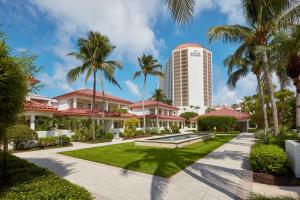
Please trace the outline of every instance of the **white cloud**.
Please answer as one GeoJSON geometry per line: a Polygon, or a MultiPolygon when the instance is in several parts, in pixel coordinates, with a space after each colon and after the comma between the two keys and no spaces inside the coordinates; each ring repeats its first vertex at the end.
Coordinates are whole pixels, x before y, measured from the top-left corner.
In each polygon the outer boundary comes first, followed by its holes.
{"type": "Polygon", "coordinates": [[[237,87],[233,90],[229,90],[225,83],[223,83],[216,87],[215,92],[216,90],[216,92],[213,97],[214,105],[231,105],[238,102],[239,101],[245,96],[253,95],[256,91],[257,86],[257,82],[255,76],[251,74],[239,80],[238,84],[237,82],[237,87]]]}
{"type": "Polygon", "coordinates": [[[139,89],[137,84],[133,83],[131,80],[127,80],[124,82],[126,86],[132,94],[136,96],[137,97],[141,97],[141,93],[139,89]]]}
{"type": "Polygon", "coordinates": [[[20,52],[26,52],[27,50],[27,49],[23,47],[20,47],[15,49],[17,50],[15,51],[20,52]]]}
{"type": "Polygon", "coordinates": [[[198,0],[196,1],[195,10],[195,15],[196,15],[202,12],[202,11],[214,9],[218,9],[220,13],[221,13],[228,17],[227,18],[228,23],[234,23],[232,24],[239,23],[244,23],[243,15],[241,7],[241,1],[239,0],[198,0]]]}

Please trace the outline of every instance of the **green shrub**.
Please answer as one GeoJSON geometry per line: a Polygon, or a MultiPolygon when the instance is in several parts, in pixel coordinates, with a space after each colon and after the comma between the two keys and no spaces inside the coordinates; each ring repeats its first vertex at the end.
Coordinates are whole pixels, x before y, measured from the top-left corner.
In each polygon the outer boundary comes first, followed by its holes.
{"type": "Polygon", "coordinates": [[[219,131],[221,132],[216,132],[216,134],[238,134],[241,132],[239,131],[225,131],[227,132],[223,131],[219,131]]]}
{"type": "Polygon", "coordinates": [[[136,128],[139,126],[140,120],[136,118],[129,118],[131,119],[124,120],[124,127],[125,127],[124,131],[123,136],[127,138],[133,137],[135,136],[136,128]]]}
{"type": "Polygon", "coordinates": [[[101,135],[98,135],[96,138],[97,142],[111,142],[113,138],[113,133],[112,133],[106,132],[108,133],[101,133],[101,135]]]}
{"type": "Polygon", "coordinates": [[[22,150],[30,148],[34,142],[38,139],[38,136],[36,132],[28,127],[29,126],[21,125],[14,125],[7,129],[7,133],[8,139],[9,142],[13,142],[14,146],[14,149],[18,150],[22,150]]]}
{"type": "Polygon", "coordinates": [[[285,168],[284,167],[287,161],[287,156],[283,149],[275,145],[270,145],[256,144],[252,146],[252,147],[249,160],[252,168],[254,171],[259,172],[275,174],[279,174],[284,172],[285,168]]]}
{"type": "Polygon", "coordinates": [[[226,116],[206,116],[204,117],[199,117],[198,120],[198,130],[201,131],[213,131],[215,127],[216,129],[216,131],[226,131],[234,129],[236,127],[237,123],[236,119],[234,117],[226,116]]]}
{"type": "Polygon", "coordinates": [[[70,144],[71,140],[72,139],[65,135],[61,135],[63,136],[59,136],[58,139],[60,145],[65,146],[70,144]]]}
{"type": "Polygon", "coordinates": [[[160,132],[159,128],[147,128],[146,131],[147,134],[152,135],[159,135],[160,133],[160,132]]]}
{"type": "Polygon", "coordinates": [[[288,140],[297,140],[298,138],[297,134],[295,131],[291,130],[282,130],[278,136],[274,136],[272,131],[268,131],[267,134],[268,135],[265,135],[263,130],[260,130],[255,133],[255,138],[259,140],[258,141],[257,143],[266,144],[273,144],[285,149],[285,141],[288,140]]]}
{"type": "Polygon", "coordinates": [[[38,139],[38,144],[40,148],[50,147],[57,146],[65,146],[70,144],[71,140],[68,136],[64,135],[58,137],[52,136],[48,136],[41,138],[38,139]]]}
{"type": "Polygon", "coordinates": [[[172,132],[173,131],[168,128],[166,126],[165,129],[161,130],[160,133],[160,134],[164,135],[167,134],[171,134],[172,132]]]}
{"type": "MultiPolygon", "coordinates": [[[[26,200],[49,199],[66,199],[89,200],[93,200],[92,196],[87,190],[64,179],[59,177],[43,168],[41,168],[35,165],[17,157],[9,155],[7,165],[8,165],[9,183],[8,185],[2,186],[2,179],[0,179],[0,200],[18,200],[22,199],[26,200]]],[[[2,158],[3,154],[0,153],[0,166],[2,166],[2,158]]],[[[2,170],[0,170],[0,177],[2,177],[2,170]]]]}
{"type": "Polygon", "coordinates": [[[248,128],[248,132],[250,133],[254,133],[258,130],[255,128],[248,128]]]}
{"type": "Polygon", "coordinates": [[[180,133],[180,130],[178,126],[176,125],[171,125],[170,127],[173,134],[180,133]]]}
{"type": "Polygon", "coordinates": [[[40,148],[50,147],[52,146],[56,146],[57,144],[57,137],[51,136],[45,136],[47,137],[39,138],[38,143],[40,148]]]}

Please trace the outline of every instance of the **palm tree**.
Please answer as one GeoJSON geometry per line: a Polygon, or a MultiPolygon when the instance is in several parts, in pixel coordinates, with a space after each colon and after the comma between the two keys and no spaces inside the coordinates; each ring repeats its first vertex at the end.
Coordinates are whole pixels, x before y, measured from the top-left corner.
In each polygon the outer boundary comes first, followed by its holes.
{"type": "Polygon", "coordinates": [[[274,36],[274,32],[289,25],[293,25],[298,20],[300,13],[300,5],[294,3],[290,0],[242,0],[242,6],[246,22],[247,22],[248,26],[236,25],[223,25],[210,28],[208,34],[210,41],[220,39],[226,42],[238,43],[252,41],[260,50],[260,55],[261,57],[264,75],[266,79],[271,101],[274,127],[274,135],[279,135],[278,121],[277,108],[274,95],[274,91],[268,59],[268,55],[267,51],[269,47],[269,41],[274,36]]]}
{"type": "Polygon", "coordinates": [[[276,35],[271,44],[272,44],[272,48],[274,56],[275,57],[280,58],[282,58],[276,61],[278,61],[278,65],[284,67],[284,70],[287,74],[293,81],[293,83],[296,88],[296,125],[298,130],[300,126],[300,78],[299,80],[300,72],[300,27],[299,25],[294,27],[294,28],[290,30],[285,32],[281,32],[276,35]]]}
{"type": "Polygon", "coordinates": [[[96,79],[97,71],[100,70],[100,80],[102,89],[103,99],[102,120],[104,120],[104,92],[103,73],[105,78],[114,84],[120,87],[117,81],[115,80],[114,75],[115,67],[121,68],[121,64],[116,61],[105,61],[115,47],[110,44],[109,40],[106,36],[102,36],[99,32],[95,32],[89,31],[87,39],[83,38],[79,38],[77,44],[80,51],[67,54],[73,56],[82,62],[83,64],[70,70],[67,74],[67,81],[71,82],[75,81],[81,74],[86,73],[85,81],[87,82],[91,75],[93,75],[93,93],[91,109],[92,111],[92,135],[94,142],[96,138],[95,133],[95,109],[96,87],[96,79]]]}
{"type": "Polygon", "coordinates": [[[122,66],[121,62],[112,60],[107,60],[110,55],[115,48],[115,46],[111,44],[108,37],[96,32],[94,38],[95,36],[95,41],[98,43],[101,48],[99,50],[99,55],[96,60],[97,64],[97,68],[100,72],[100,83],[102,94],[102,110],[101,114],[102,122],[102,126],[104,126],[104,122],[105,102],[104,79],[104,78],[114,85],[121,89],[121,87],[118,82],[115,78],[115,73],[116,69],[122,70],[122,66]]]}
{"type": "Polygon", "coordinates": [[[138,58],[138,62],[140,69],[140,70],[134,73],[133,79],[135,79],[139,77],[139,76],[143,76],[143,91],[142,100],[143,118],[143,131],[145,132],[146,125],[145,112],[144,105],[144,101],[146,90],[146,84],[147,78],[149,75],[156,76],[162,78],[164,78],[164,76],[161,70],[162,70],[162,67],[158,62],[152,55],[147,55],[143,54],[142,56],[138,58]]]}
{"type": "Polygon", "coordinates": [[[162,89],[155,89],[153,93],[152,94],[152,100],[153,98],[156,102],[156,111],[157,109],[156,122],[157,128],[159,127],[159,123],[158,110],[158,106],[159,102],[164,102],[166,98],[166,96],[163,91],[162,89]]]}
{"type": "Polygon", "coordinates": [[[92,111],[92,135],[94,142],[96,138],[95,133],[95,111],[94,113],[95,105],[96,87],[96,83],[97,65],[96,60],[99,55],[98,54],[98,47],[94,46],[95,42],[93,41],[94,37],[94,33],[89,31],[88,35],[88,39],[83,38],[79,38],[77,42],[77,46],[79,47],[79,51],[77,52],[72,52],[67,55],[74,56],[74,57],[82,62],[82,64],[70,70],[67,74],[67,81],[70,83],[75,81],[81,74],[86,73],[85,81],[87,81],[90,77],[92,73],[93,75],[93,93],[91,109],[92,111]]]}
{"type": "Polygon", "coordinates": [[[190,21],[192,17],[195,5],[195,0],[165,0],[166,5],[170,11],[173,19],[180,24],[186,23],[190,21]]]}
{"type": "Polygon", "coordinates": [[[251,44],[243,43],[237,50],[233,55],[231,55],[224,60],[224,64],[228,67],[228,70],[229,78],[227,82],[227,87],[228,85],[229,89],[234,89],[239,79],[246,76],[251,72],[255,75],[257,80],[258,86],[258,91],[261,103],[261,108],[263,113],[264,125],[264,133],[266,136],[268,128],[268,124],[267,113],[265,105],[265,101],[261,69],[261,60],[257,58],[256,53],[255,55],[255,50],[251,44]]]}

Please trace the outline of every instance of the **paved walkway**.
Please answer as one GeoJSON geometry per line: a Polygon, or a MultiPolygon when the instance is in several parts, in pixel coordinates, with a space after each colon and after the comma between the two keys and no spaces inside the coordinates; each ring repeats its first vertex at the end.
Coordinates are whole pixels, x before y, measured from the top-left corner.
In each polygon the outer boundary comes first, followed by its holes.
{"type": "Polygon", "coordinates": [[[185,169],[168,179],[132,171],[125,171],[119,168],[57,154],[57,152],[94,146],[101,146],[105,144],[77,144],[73,147],[21,153],[17,153],[16,155],[40,166],[45,167],[62,177],[72,182],[80,185],[92,192],[96,199],[113,200],[135,200],[146,199],[157,200],[163,199],[170,200],[199,200],[203,199],[208,200],[244,199],[252,189],[251,173],[248,169],[247,159],[253,140],[253,135],[248,133],[243,133],[185,169]]]}

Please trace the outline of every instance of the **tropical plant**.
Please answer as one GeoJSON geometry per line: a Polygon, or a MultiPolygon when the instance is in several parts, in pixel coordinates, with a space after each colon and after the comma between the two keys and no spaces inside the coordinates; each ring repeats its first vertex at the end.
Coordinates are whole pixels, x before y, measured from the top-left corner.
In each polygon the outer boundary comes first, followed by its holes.
{"type": "Polygon", "coordinates": [[[158,107],[160,101],[161,102],[165,102],[163,101],[167,98],[166,97],[162,89],[155,89],[155,90],[152,94],[152,100],[153,98],[156,102],[156,124],[158,128],[159,126],[159,118],[158,114],[159,106],[158,107]]]}
{"type": "MultiPolygon", "coordinates": [[[[262,67],[268,88],[272,107],[272,111],[274,128],[274,135],[279,135],[277,108],[274,95],[274,91],[268,59],[269,41],[274,37],[274,33],[281,28],[285,28],[286,26],[295,24],[298,20],[300,13],[300,5],[290,0],[242,0],[242,7],[246,22],[247,22],[248,26],[236,25],[226,25],[210,28],[208,33],[210,41],[220,39],[226,42],[241,43],[252,43],[256,48],[262,63],[262,67]]],[[[240,45],[243,49],[247,49],[247,45],[240,45]]],[[[243,52],[242,48],[240,51],[243,52]]]]}
{"type": "Polygon", "coordinates": [[[189,22],[191,20],[193,13],[195,5],[195,0],[165,0],[166,5],[169,9],[171,12],[172,18],[177,22],[180,24],[189,22]]]}
{"type": "MultiPolygon", "coordinates": [[[[300,26],[298,25],[288,31],[282,32],[277,33],[271,44],[272,44],[272,54],[277,65],[277,69],[285,72],[289,78],[293,79],[293,83],[296,89],[296,126],[298,130],[300,127],[300,90],[300,78],[299,80],[300,72],[300,26]],[[279,57],[281,59],[275,59],[279,57]]],[[[286,96],[284,92],[281,96],[286,96]]]]}
{"type": "Polygon", "coordinates": [[[143,54],[142,56],[138,58],[138,62],[139,64],[140,70],[134,73],[133,79],[135,79],[139,77],[139,76],[143,76],[143,91],[142,100],[143,118],[143,131],[145,132],[146,125],[145,112],[145,108],[144,101],[146,90],[146,85],[147,77],[151,75],[154,76],[161,77],[159,78],[164,78],[164,75],[161,70],[162,70],[162,67],[158,62],[152,55],[147,55],[143,54]]]}
{"type": "Polygon", "coordinates": [[[13,124],[14,124],[17,119],[18,114],[20,113],[23,107],[23,102],[27,93],[27,86],[26,77],[23,72],[23,66],[15,62],[15,58],[10,55],[10,50],[3,39],[1,39],[0,44],[0,106],[0,136],[3,141],[3,168],[2,179],[8,182],[7,171],[7,166],[8,146],[6,129],[13,124]]]}
{"type": "Polygon", "coordinates": [[[105,104],[103,76],[112,83],[120,87],[118,83],[114,77],[114,72],[116,67],[121,69],[121,64],[116,61],[105,61],[115,47],[110,44],[108,37],[104,36],[97,32],[89,31],[87,39],[83,38],[79,38],[77,44],[79,51],[70,53],[67,55],[73,56],[82,62],[83,64],[70,70],[67,75],[67,81],[71,82],[75,81],[81,74],[86,73],[85,81],[87,82],[91,75],[93,75],[93,93],[91,111],[92,109],[92,130],[93,140],[95,141],[96,138],[95,133],[95,109],[96,87],[96,79],[97,71],[100,70],[100,79],[102,90],[103,98],[102,123],[104,119],[104,104],[105,104]]]}
{"type": "Polygon", "coordinates": [[[244,42],[236,51],[233,55],[231,55],[224,60],[224,63],[226,67],[227,65],[229,78],[228,77],[227,85],[229,89],[233,89],[235,88],[238,81],[242,78],[246,76],[251,72],[255,75],[257,80],[258,86],[258,91],[260,99],[261,105],[261,109],[263,114],[264,128],[264,133],[267,134],[268,128],[268,120],[264,96],[263,84],[261,68],[261,61],[257,56],[253,44],[246,42],[244,42]],[[239,52],[242,48],[243,52],[239,52]]]}
{"type": "Polygon", "coordinates": [[[14,149],[18,150],[22,150],[30,148],[33,143],[38,139],[38,134],[33,130],[29,127],[25,125],[15,125],[13,126],[12,126],[7,129],[8,141],[13,143],[14,149]]]}

